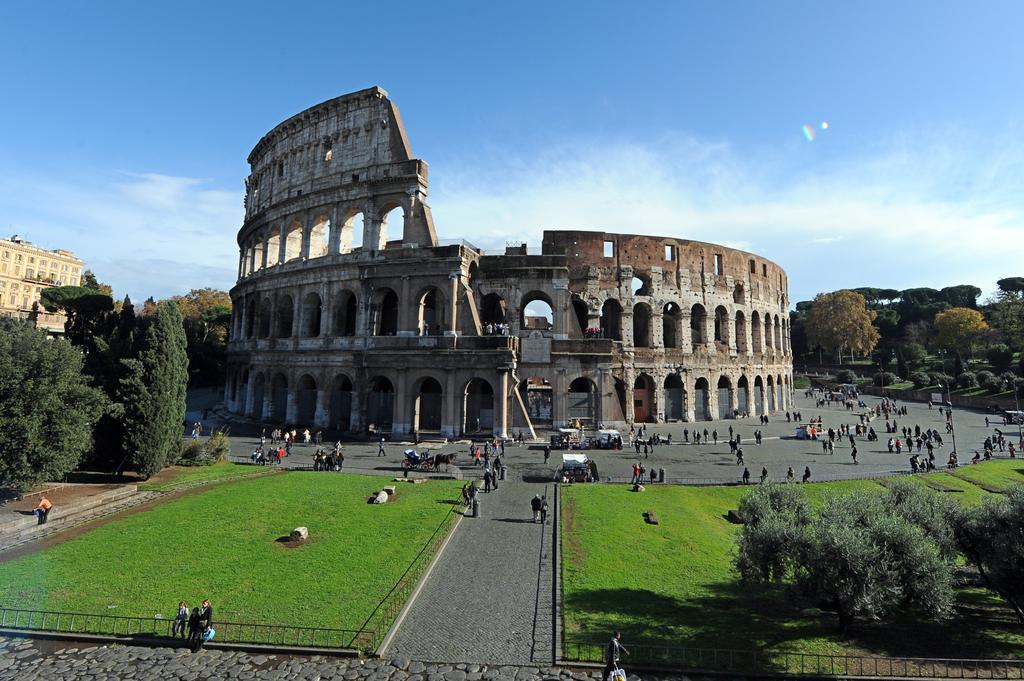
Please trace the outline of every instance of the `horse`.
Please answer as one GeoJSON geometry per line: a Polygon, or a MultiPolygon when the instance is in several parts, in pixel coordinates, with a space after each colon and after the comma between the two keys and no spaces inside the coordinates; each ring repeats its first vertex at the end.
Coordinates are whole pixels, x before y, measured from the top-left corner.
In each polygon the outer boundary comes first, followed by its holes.
{"type": "Polygon", "coordinates": [[[443,464],[447,472],[448,465],[455,462],[457,454],[453,452],[447,454],[439,453],[434,456],[433,465],[434,470],[439,470],[441,465],[443,464]]]}

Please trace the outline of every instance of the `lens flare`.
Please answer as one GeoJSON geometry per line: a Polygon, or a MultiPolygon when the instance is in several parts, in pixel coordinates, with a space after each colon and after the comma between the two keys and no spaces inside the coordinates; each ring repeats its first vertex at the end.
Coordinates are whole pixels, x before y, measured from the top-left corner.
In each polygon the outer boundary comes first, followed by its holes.
{"type": "Polygon", "coordinates": [[[803,133],[808,142],[813,142],[815,138],[816,133],[814,128],[810,125],[806,124],[802,126],[803,133]]]}
{"type": "Polygon", "coordinates": [[[828,130],[830,126],[829,122],[827,120],[821,122],[820,126],[822,130],[828,130]]]}

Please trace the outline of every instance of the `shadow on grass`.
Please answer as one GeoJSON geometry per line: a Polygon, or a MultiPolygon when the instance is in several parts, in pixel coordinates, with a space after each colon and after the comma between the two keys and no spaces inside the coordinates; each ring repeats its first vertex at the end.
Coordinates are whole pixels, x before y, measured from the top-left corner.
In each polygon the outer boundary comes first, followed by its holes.
{"type": "Polygon", "coordinates": [[[937,623],[908,613],[885,623],[858,621],[847,635],[839,633],[836,615],[810,606],[781,589],[743,585],[737,582],[708,585],[706,594],[683,601],[646,589],[598,589],[565,594],[565,612],[581,626],[575,637],[604,644],[613,629],[621,629],[625,645],[650,643],[684,647],[745,651],[764,650],[816,653],[831,651],[870,656],[951,658],[1005,658],[1019,655],[1024,636],[1011,610],[981,589],[961,588],[953,619],[937,623]]]}

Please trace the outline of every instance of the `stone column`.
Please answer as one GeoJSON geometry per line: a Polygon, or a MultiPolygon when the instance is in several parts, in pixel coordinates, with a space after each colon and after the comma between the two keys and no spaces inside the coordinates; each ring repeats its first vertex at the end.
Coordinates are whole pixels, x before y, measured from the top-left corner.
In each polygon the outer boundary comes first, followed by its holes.
{"type": "Polygon", "coordinates": [[[441,434],[446,437],[453,438],[457,436],[459,431],[459,426],[457,417],[458,411],[457,405],[458,401],[456,382],[455,370],[449,369],[446,376],[446,384],[444,390],[444,414],[441,426],[441,434]]]}
{"type": "Polygon", "coordinates": [[[457,270],[449,273],[450,285],[450,311],[448,327],[445,332],[445,335],[454,336],[458,335],[457,331],[458,329],[457,321],[458,317],[458,304],[460,292],[462,288],[461,283],[461,271],[457,270]]]}
{"type": "Polygon", "coordinates": [[[267,378],[264,382],[264,397],[260,412],[256,416],[263,420],[271,420],[273,409],[273,397],[272,380],[267,378]]]}
{"type": "Polygon", "coordinates": [[[328,242],[328,255],[337,255],[340,251],[340,238],[342,225],[338,223],[339,210],[337,205],[333,205],[329,211],[330,231],[328,242]]]}
{"type": "Polygon", "coordinates": [[[709,386],[708,391],[708,414],[709,420],[718,420],[718,410],[719,406],[718,401],[718,393],[717,382],[712,382],[709,378],[708,382],[709,386]]]}
{"type": "Polygon", "coordinates": [[[689,374],[684,372],[681,377],[684,388],[684,404],[685,414],[684,418],[686,422],[695,422],[695,380],[689,374]]]}
{"type": "Polygon", "coordinates": [[[411,293],[410,276],[402,274],[397,324],[398,326],[396,335],[403,336],[419,335],[420,331],[418,327],[418,312],[419,302],[412,299],[411,293]]]}
{"type": "MultiPolygon", "coordinates": [[[[256,410],[257,405],[254,404],[254,389],[255,385],[254,376],[255,372],[250,367],[249,374],[249,380],[246,385],[246,398],[245,403],[246,407],[244,415],[257,418],[258,414],[256,410]]],[[[258,406],[262,408],[262,404],[258,406]]]]}
{"type": "Polygon", "coordinates": [[[633,424],[635,418],[634,395],[634,386],[636,377],[631,367],[626,367],[623,378],[625,389],[625,410],[624,417],[627,425],[633,424]]]}
{"type": "Polygon", "coordinates": [[[295,424],[297,420],[298,399],[297,394],[297,382],[290,382],[290,383],[287,393],[286,422],[290,424],[295,424]]]}
{"type": "Polygon", "coordinates": [[[499,380],[499,393],[500,395],[499,410],[498,436],[502,438],[510,437],[509,432],[509,371],[506,367],[498,370],[500,375],[499,380]]]}
{"type": "Polygon", "coordinates": [[[633,326],[633,312],[632,308],[627,309],[623,309],[621,317],[621,330],[622,340],[624,347],[630,348],[634,347],[633,326]]]}
{"type": "Polygon", "coordinates": [[[329,335],[330,329],[330,314],[331,306],[328,297],[328,284],[322,283],[319,289],[319,293],[321,300],[320,329],[319,334],[320,338],[325,338],[329,335]]]}
{"type": "Polygon", "coordinates": [[[261,269],[266,269],[268,265],[269,257],[269,232],[263,236],[261,243],[262,243],[261,264],[261,269]]]}
{"type": "Polygon", "coordinates": [[[304,261],[309,259],[311,248],[311,238],[312,222],[315,218],[311,217],[312,213],[307,213],[303,215],[301,223],[301,235],[300,259],[304,261]]]}
{"type": "Polygon", "coordinates": [[[730,392],[729,417],[734,419],[736,411],[739,409],[738,396],[738,379],[730,376],[731,387],[730,392]]]}
{"type": "Polygon", "coordinates": [[[651,345],[655,348],[664,348],[664,316],[662,312],[652,311],[650,319],[650,325],[651,345]]]}
{"type": "Polygon", "coordinates": [[[329,399],[330,393],[329,388],[318,385],[317,392],[317,398],[314,417],[314,426],[317,428],[326,428],[329,424],[329,399]]]}
{"type": "Polygon", "coordinates": [[[242,279],[244,275],[245,253],[244,249],[240,247],[239,263],[238,270],[238,279],[242,279]]]}
{"type": "Polygon", "coordinates": [[[412,433],[416,425],[412,411],[412,406],[415,401],[415,396],[408,395],[407,374],[406,369],[399,369],[397,377],[393,409],[393,424],[392,429],[393,433],[412,433]]]}
{"type": "Polygon", "coordinates": [[[386,241],[386,236],[381,228],[382,221],[375,208],[371,206],[367,206],[363,213],[363,223],[364,221],[362,246],[364,250],[378,251],[384,249],[386,241]]]}
{"type": "Polygon", "coordinates": [[[571,310],[570,296],[567,286],[567,282],[563,285],[559,282],[555,282],[555,294],[552,304],[554,339],[569,339],[569,332],[570,316],[574,319],[575,315],[571,310]]]}
{"type": "Polygon", "coordinates": [[[655,419],[657,423],[666,423],[665,408],[665,402],[664,383],[667,375],[662,371],[656,371],[652,379],[654,382],[652,393],[652,399],[655,409],[655,419]]]}
{"type": "Polygon", "coordinates": [[[296,290],[291,292],[293,304],[292,327],[291,334],[291,338],[296,339],[300,336],[301,322],[301,290],[296,290]]]}
{"type": "Polygon", "coordinates": [[[552,389],[552,398],[553,402],[552,409],[553,427],[557,428],[565,424],[568,418],[568,414],[567,403],[568,405],[567,390],[568,386],[566,380],[564,369],[556,369],[552,389]]]}
{"type": "Polygon", "coordinates": [[[280,223],[278,229],[279,235],[279,239],[277,260],[277,264],[281,264],[285,262],[286,258],[287,236],[287,228],[290,226],[287,220],[280,223]]]}
{"type": "Polygon", "coordinates": [[[680,310],[677,334],[678,345],[683,354],[692,354],[693,350],[691,327],[691,316],[689,312],[680,310]]]}
{"type": "Polygon", "coordinates": [[[756,390],[748,376],[747,389],[747,399],[744,408],[748,416],[753,416],[755,412],[754,390],[756,390]]]}

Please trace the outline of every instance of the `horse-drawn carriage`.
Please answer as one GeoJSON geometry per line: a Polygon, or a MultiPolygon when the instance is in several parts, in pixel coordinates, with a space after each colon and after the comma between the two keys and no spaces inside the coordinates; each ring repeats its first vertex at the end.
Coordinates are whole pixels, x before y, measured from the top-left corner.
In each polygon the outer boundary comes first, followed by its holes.
{"type": "Polygon", "coordinates": [[[408,449],[404,451],[404,458],[402,462],[402,467],[407,470],[432,471],[440,470],[442,465],[446,471],[449,463],[454,463],[456,455],[455,453],[444,454],[440,453],[432,455],[427,451],[419,452],[413,449],[408,449]]]}

